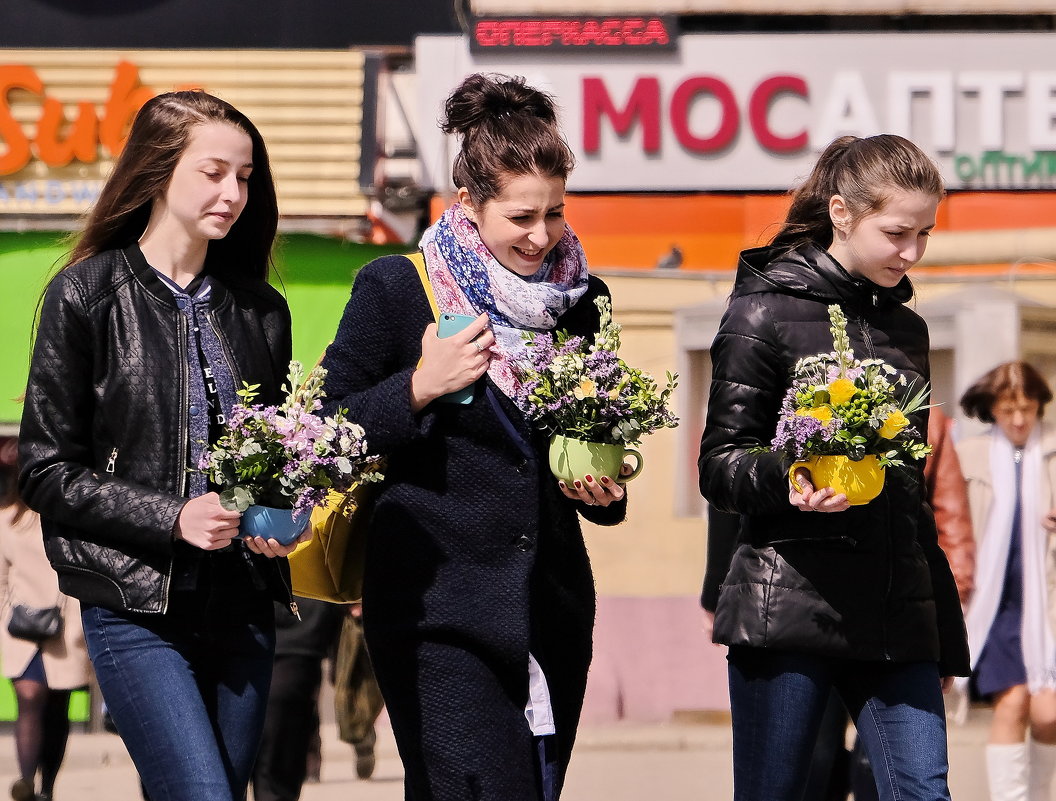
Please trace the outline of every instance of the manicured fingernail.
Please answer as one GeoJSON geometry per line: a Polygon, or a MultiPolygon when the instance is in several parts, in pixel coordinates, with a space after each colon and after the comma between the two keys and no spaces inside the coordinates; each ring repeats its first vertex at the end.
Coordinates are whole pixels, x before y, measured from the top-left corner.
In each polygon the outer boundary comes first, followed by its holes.
{"type": "Polygon", "coordinates": [[[577,490],[582,488],[582,483],[578,480],[577,480],[573,483],[577,490]]]}
{"type": "Polygon", "coordinates": [[[593,483],[594,481],[593,477],[591,475],[587,474],[585,477],[586,482],[589,484],[589,483],[593,483]]]}
{"type": "Polygon", "coordinates": [[[562,480],[560,480],[559,483],[559,487],[562,489],[567,489],[567,487],[566,483],[562,480]]]}
{"type": "Polygon", "coordinates": [[[611,479],[607,476],[602,476],[600,480],[602,484],[606,484],[606,485],[611,483],[611,479]]]}

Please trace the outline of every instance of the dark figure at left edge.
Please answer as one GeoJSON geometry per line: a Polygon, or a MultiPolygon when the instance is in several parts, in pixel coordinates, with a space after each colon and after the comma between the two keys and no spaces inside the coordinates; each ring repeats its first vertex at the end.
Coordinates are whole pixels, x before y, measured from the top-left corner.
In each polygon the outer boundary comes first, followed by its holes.
{"type": "Polygon", "coordinates": [[[196,466],[204,449],[219,436],[242,381],[258,385],[262,404],[278,403],[291,354],[290,314],[285,300],[266,282],[279,212],[265,144],[254,125],[234,107],[201,91],[157,95],[139,111],[124,148],[68,260],[45,291],[32,359],[20,438],[20,489],[27,504],[41,514],[46,551],[64,593],[80,600],[86,641],[104,699],[152,801],[237,801],[244,798],[262,730],[274,649],[273,597],[291,604],[286,548],[274,540],[238,539],[239,513],[224,510],[196,466]]]}

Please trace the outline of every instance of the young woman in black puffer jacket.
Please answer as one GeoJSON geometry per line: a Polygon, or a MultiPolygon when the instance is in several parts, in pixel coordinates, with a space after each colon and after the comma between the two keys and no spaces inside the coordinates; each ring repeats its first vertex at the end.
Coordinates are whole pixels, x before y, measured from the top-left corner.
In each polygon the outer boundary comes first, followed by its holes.
{"type": "MultiPolygon", "coordinates": [[[[848,334],[856,357],[882,359],[918,387],[929,381],[929,341],[926,323],[906,305],[913,291],[906,273],[922,257],[944,189],[935,166],[915,145],[895,135],[838,138],[824,151],[806,183],[796,191],[784,226],[771,246],[742,253],[732,297],[712,349],[714,373],[699,461],[701,493],[717,508],[740,515],[738,542],[716,606],[714,640],[729,645],[736,801],[800,799],[821,716],[832,687],[839,692],[857,726],[875,770],[880,798],[948,799],[946,738],[942,691],[947,677],[967,674],[967,649],[956,587],[936,534],[919,466],[888,470],[883,492],[869,504],[851,507],[845,495],[812,484],[809,470],[796,471],[801,493],[789,484],[789,462],[778,455],[754,450],[771,442],[794,365],[800,358],[833,350],[827,306],[838,303],[848,319],[848,334]]],[[[926,409],[911,418],[918,431],[927,431],[926,409]]]]}

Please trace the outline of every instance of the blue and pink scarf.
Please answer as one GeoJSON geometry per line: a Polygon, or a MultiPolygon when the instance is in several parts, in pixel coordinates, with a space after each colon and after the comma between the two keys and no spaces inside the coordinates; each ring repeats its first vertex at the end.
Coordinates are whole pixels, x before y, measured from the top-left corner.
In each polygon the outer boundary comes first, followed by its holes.
{"type": "Polygon", "coordinates": [[[436,223],[425,231],[419,244],[425,258],[427,272],[441,312],[476,316],[487,311],[496,341],[489,369],[491,380],[508,396],[515,399],[520,382],[513,366],[524,359],[526,350],[523,332],[553,331],[559,317],[576,303],[586,291],[588,278],[586,259],[578,239],[567,225],[559,242],[549,254],[536,274],[525,278],[504,267],[489,251],[480,238],[477,228],[466,216],[460,204],[455,204],[446,211],[436,223]]]}

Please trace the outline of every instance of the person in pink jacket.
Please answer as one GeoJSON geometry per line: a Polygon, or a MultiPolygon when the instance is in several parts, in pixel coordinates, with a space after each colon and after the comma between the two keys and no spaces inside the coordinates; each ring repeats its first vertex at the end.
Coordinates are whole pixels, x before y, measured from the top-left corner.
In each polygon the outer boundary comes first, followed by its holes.
{"type": "Polygon", "coordinates": [[[60,594],[56,575],[45,556],[39,516],[27,508],[16,493],[15,438],[9,438],[0,443],[0,597],[3,611],[0,628],[0,659],[5,677],[12,680],[18,706],[14,737],[20,776],[12,785],[11,796],[15,801],[49,801],[65,752],[69,729],[68,708],[71,690],[88,685],[90,673],[89,661],[81,627],[78,601],[60,594]],[[9,633],[7,624],[15,603],[37,608],[60,606],[63,622],[57,635],[38,643],[16,638],[9,633]],[[40,790],[35,792],[35,782],[39,772],[40,790]]]}
{"type": "Polygon", "coordinates": [[[1056,544],[1056,427],[1041,418],[1054,393],[1039,370],[1024,361],[1010,361],[993,368],[966,390],[959,403],[966,415],[992,425],[989,432],[958,442],[957,448],[967,483],[977,547],[975,590],[966,614],[972,669],[970,688],[974,696],[992,703],[993,713],[985,754],[991,801],[1049,801],[1056,768],[1056,621],[1052,613],[1056,595],[1053,571],[1056,544]]]}

